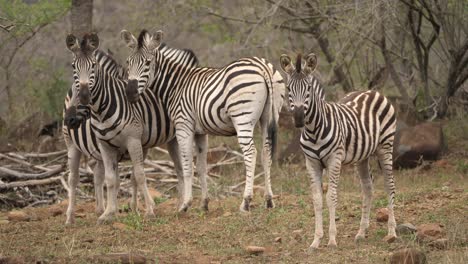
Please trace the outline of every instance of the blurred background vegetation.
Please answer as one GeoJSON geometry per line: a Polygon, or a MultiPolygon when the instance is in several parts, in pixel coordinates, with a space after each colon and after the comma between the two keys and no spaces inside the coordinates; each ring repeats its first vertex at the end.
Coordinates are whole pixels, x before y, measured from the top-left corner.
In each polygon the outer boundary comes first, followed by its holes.
{"type": "Polygon", "coordinates": [[[468,2],[464,0],[439,1],[435,0],[346,0],[342,1],[310,0],[239,0],[235,1],[195,0],[152,1],[148,0],[129,1],[79,0],[0,0],[0,146],[10,143],[16,147],[27,146],[21,141],[35,139],[41,126],[61,118],[64,95],[71,84],[71,56],[65,47],[65,35],[71,32],[81,33],[89,28],[100,35],[102,50],[111,49],[119,62],[123,63],[128,53],[119,36],[122,29],[130,30],[135,36],[144,28],[150,31],[164,30],[166,44],[178,48],[191,48],[204,66],[221,66],[241,56],[262,56],[277,66],[279,57],[283,52],[293,56],[298,52],[319,54],[318,70],[329,100],[336,100],[351,90],[378,89],[391,98],[400,110],[400,117],[411,124],[425,120],[444,119],[463,116],[467,112],[468,92],[466,81],[468,77],[468,2]]]}

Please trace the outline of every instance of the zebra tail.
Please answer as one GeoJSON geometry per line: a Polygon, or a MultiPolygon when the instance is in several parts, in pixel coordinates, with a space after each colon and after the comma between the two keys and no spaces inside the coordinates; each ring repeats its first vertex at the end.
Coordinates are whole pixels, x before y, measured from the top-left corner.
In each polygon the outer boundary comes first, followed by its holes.
{"type": "Polygon", "coordinates": [[[273,75],[268,75],[268,80],[269,100],[271,107],[271,114],[268,127],[268,138],[270,139],[271,145],[271,150],[270,157],[273,162],[275,155],[276,151],[277,139],[277,121],[275,117],[275,108],[273,79],[273,75]]]}

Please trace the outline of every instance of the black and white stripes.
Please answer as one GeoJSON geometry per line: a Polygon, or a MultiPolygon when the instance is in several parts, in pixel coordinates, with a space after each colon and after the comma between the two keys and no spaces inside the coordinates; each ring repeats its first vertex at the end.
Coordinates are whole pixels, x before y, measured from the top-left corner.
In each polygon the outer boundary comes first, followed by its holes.
{"type": "Polygon", "coordinates": [[[268,207],[273,207],[270,177],[270,169],[272,149],[276,135],[276,125],[284,96],[285,90],[281,75],[264,59],[254,57],[241,59],[233,62],[222,68],[195,68],[173,63],[155,49],[162,38],[162,32],[157,32],[154,36],[143,30],[137,39],[127,31],[122,31],[122,38],[132,50],[132,54],[128,58],[129,84],[138,85],[138,89],[131,88],[140,92],[148,86],[163,99],[162,103],[176,127],[176,135],[180,148],[183,167],[185,188],[184,195],[184,202],[178,210],[186,210],[190,205],[192,198],[192,143],[196,141],[201,156],[206,156],[207,135],[236,136],[243,151],[247,177],[243,203],[240,210],[249,210],[249,203],[252,197],[253,187],[253,180],[256,158],[256,150],[253,140],[253,132],[256,124],[260,119],[263,141],[263,162],[265,173],[266,191],[265,195],[268,207]],[[154,70],[153,76],[146,76],[150,69],[154,70]]]}
{"type": "Polygon", "coordinates": [[[305,66],[302,62],[302,56],[298,55],[295,68],[287,55],[282,55],[280,59],[281,66],[288,76],[287,86],[289,91],[289,102],[294,115],[296,126],[300,127],[304,126],[301,137],[301,146],[306,157],[306,165],[310,175],[312,185],[316,224],[314,240],[311,245],[311,249],[317,248],[323,235],[322,216],[322,170],[326,168],[329,178],[329,188],[326,198],[329,211],[330,222],[328,246],[336,246],[335,208],[337,203],[337,187],[342,164],[357,163],[363,190],[363,205],[360,229],[355,240],[365,238],[365,232],[369,225],[369,216],[372,196],[372,180],[369,173],[369,157],[376,153],[385,175],[385,186],[389,196],[389,213],[388,230],[389,236],[395,236],[395,220],[393,210],[395,187],[392,171],[392,161],[393,139],[396,127],[396,117],[394,108],[386,98],[375,91],[355,92],[348,95],[339,103],[329,103],[324,100],[323,91],[318,81],[312,74],[317,64],[317,60],[315,54],[309,54],[305,59],[305,66]]]}

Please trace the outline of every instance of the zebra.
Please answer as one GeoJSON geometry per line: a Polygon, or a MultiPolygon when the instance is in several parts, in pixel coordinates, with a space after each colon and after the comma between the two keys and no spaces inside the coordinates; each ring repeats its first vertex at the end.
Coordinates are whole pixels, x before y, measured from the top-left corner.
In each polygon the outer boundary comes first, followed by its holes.
{"type": "MultiPolygon", "coordinates": [[[[73,85],[68,91],[64,102],[62,132],[67,149],[68,163],[68,167],[70,171],[68,179],[68,205],[66,215],[66,225],[74,223],[74,209],[76,202],[76,188],[79,181],[79,164],[82,153],[88,157],[93,165],[92,166],[96,203],[95,213],[100,216],[104,211],[104,196],[103,192],[104,180],[104,167],[94,131],[91,126],[90,120],[87,117],[89,113],[87,108],[77,107],[72,107],[70,101],[72,97],[73,85]]],[[[108,54],[100,50],[96,50],[96,60],[107,73],[117,78],[125,78],[126,71],[108,54]]],[[[131,208],[136,209],[136,186],[133,185],[131,208]]]]}
{"type": "Polygon", "coordinates": [[[323,235],[322,204],[322,173],[325,167],[329,178],[329,184],[326,199],[329,210],[329,247],[336,247],[336,237],[335,210],[337,202],[337,187],[342,164],[357,163],[363,193],[362,212],[359,231],[355,237],[356,242],[363,239],[369,226],[369,219],[372,196],[372,177],[369,172],[369,159],[371,155],[377,154],[379,162],[385,176],[385,188],[389,196],[388,207],[389,212],[388,229],[388,237],[396,237],[395,229],[396,225],[393,208],[395,192],[395,184],[392,172],[392,154],[394,137],[396,126],[396,115],[393,107],[387,98],[375,91],[355,92],[348,95],[338,103],[330,103],[325,101],[322,88],[317,78],[312,76],[318,61],[315,54],[311,53],[305,57],[305,66],[302,62],[302,55],[298,54],[295,66],[293,65],[289,56],[284,54],[280,56],[280,63],[282,70],[286,73],[290,107],[293,112],[296,127],[303,127],[300,141],[306,160],[306,167],[310,175],[315,215],[315,230],[314,239],[309,249],[313,250],[318,248],[323,235]]]}
{"type": "MultiPolygon", "coordinates": [[[[107,204],[104,212],[98,219],[99,223],[111,221],[116,211],[116,201],[119,182],[117,171],[117,163],[120,157],[128,152],[134,166],[133,171],[135,181],[144,197],[146,208],[145,217],[153,217],[154,202],[151,198],[147,189],[143,166],[143,162],[148,148],[167,143],[169,152],[174,161],[178,177],[181,178],[181,171],[177,143],[175,139],[175,130],[167,120],[163,110],[157,99],[150,90],[145,92],[137,104],[129,104],[125,98],[126,82],[106,72],[100,64],[96,63],[97,55],[96,51],[99,45],[99,37],[93,33],[85,35],[80,42],[74,35],[68,35],[66,39],[67,48],[73,53],[73,68],[74,84],[70,107],[89,107],[91,128],[95,133],[99,150],[103,161],[107,188],[107,204]]],[[[71,128],[75,128],[72,123],[67,123],[71,128]]],[[[183,186],[183,181],[179,187],[183,186]]]]}
{"type": "MultiPolygon", "coordinates": [[[[274,208],[273,195],[270,179],[270,168],[276,140],[276,127],[285,91],[283,80],[280,73],[268,62],[264,59],[255,57],[239,59],[221,68],[191,67],[172,63],[156,49],[163,37],[163,32],[159,31],[152,35],[145,30],[141,31],[137,40],[130,32],[123,30],[121,34],[122,39],[132,51],[127,59],[128,77],[128,89],[132,91],[135,99],[149,87],[163,99],[162,103],[174,123],[181,156],[185,188],[183,197],[184,201],[179,207],[179,211],[186,211],[190,206],[192,199],[192,181],[193,141],[198,145],[197,153],[203,160],[206,156],[207,146],[207,135],[230,136],[237,135],[238,141],[243,151],[246,170],[246,184],[240,209],[245,212],[250,210],[250,204],[253,194],[253,182],[256,159],[256,150],[253,139],[254,126],[260,121],[263,143],[262,159],[265,173],[265,199],[267,208],[274,208]]],[[[206,191],[202,190],[202,202],[209,203],[206,191]]],[[[201,187],[206,190],[206,182],[201,181],[201,187]]]]}

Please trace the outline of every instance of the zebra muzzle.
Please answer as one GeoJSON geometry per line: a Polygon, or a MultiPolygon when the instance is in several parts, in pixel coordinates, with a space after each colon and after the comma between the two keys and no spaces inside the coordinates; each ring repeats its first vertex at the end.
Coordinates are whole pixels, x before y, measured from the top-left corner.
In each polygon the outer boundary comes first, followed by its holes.
{"type": "Polygon", "coordinates": [[[128,101],[132,103],[136,103],[137,102],[139,98],[138,86],[138,82],[136,79],[132,79],[130,80],[129,80],[125,91],[128,101]]]}
{"type": "Polygon", "coordinates": [[[67,127],[71,129],[75,129],[79,127],[81,123],[80,119],[77,115],[76,107],[74,106],[72,106],[67,109],[66,109],[65,113],[64,122],[67,127]]]}
{"type": "Polygon", "coordinates": [[[294,119],[295,127],[300,128],[304,126],[304,107],[302,106],[295,108],[293,114],[294,119]]]}

